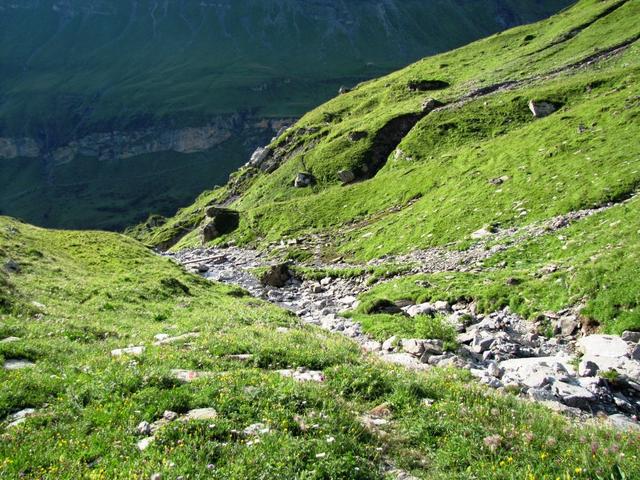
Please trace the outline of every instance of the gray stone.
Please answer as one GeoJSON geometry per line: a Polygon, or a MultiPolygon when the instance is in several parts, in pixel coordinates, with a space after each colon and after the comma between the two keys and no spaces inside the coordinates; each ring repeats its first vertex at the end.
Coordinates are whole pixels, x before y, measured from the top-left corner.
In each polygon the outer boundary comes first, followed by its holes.
{"type": "Polygon", "coordinates": [[[0,344],[3,344],[16,342],[22,340],[18,337],[11,336],[0,340],[0,344]]]}
{"type": "Polygon", "coordinates": [[[284,287],[288,281],[292,278],[292,275],[288,263],[281,263],[283,264],[274,265],[270,267],[270,269],[261,276],[260,280],[263,286],[269,286],[273,287],[280,288],[284,287]]]}
{"type": "Polygon", "coordinates": [[[34,362],[24,359],[6,359],[4,362],[3,368],[7,370],[16,370],[33,367],[35,364],[34,362]]]}
{"type": "Polygon", "coordinates": [[[293,184],[295,188],[305,188],[311,186],[315,183],[315,177],[311,173],[307,172],[299,172],[296,176],[294,180],[293,184]]]}
{"type": "Polygon", "coordinates": [[[243,434],[247,436],[254,436],[268,433],[270,431],[269,427],[262,423],[256,423],[247,427],[243,430],[243,434]]]}
{"type": "Polygon", "coordinates": [[[150,480],[162,480],[162,475],[159,473],[155,473],[150,476],[150,480]]]}
{"type": "Polygon", "coordinates": [[[423,340],[411,339],[403,339],[401,342],[402,350],[414,356],[419,357],[424,353],[425,349],[423,340]]]}
{"type": "Polygon", "coordinates": [[[629,357],[634,360],[639,361],[640,361],[640,345],[637,345],[629,349],[629,357]]]}
{"type": "Polygon", "coordinates": [[[444,301],[436,301],[433,305],[434,309],[441,312],[450,312],[451,310],[451,306],[448,302],[444,301]]]}
{"type": "Polygon", "coordinates": [[[164,419],[170,422],[175,420],[178,418],[178,414],[177,413],[172,411],[166,410],[163,414],[163,419],[164,419]]]}
{"type": "Polygon", "coordinates": [[[198,408],[200,409],[195,409],[188,411],[186,415],[182,419],[183,421],[200,420],[211,420],[217,418],[217,413],[215,409],[211,408],[198,408]]]}
{"type": "Polygon", "coordinates": [[[317,371],[309,370],[303,367],[301,367],[293,371],[290,369],[278,370],[278,373],[284,377],[291,378],[299,382],[324,382],[324,375],[321,371],[317,371]]]}
{"type": "Polygon", "coordinates": [[[528,397],[537,402],[543,402],[554,401],[558,399],[549,389],[543,388],[529,388],[527,392],[528,397]]]}
{"type": "Polygon", "coordinates": [[[32,408],[27,408],[9,416],[8,419],[10,423],[7,426],[7,428],[11,428],[21,424],[21,423],[25,422],[27,418],[36,414],[38,412],[32,408]]]}
{"type": "Polygon", "coordinates": [[[585,357],[599,357],[618,358],[626,356],[628,353],[628,344],[618,336],[608,335],[590,335],[580,339],[577,344],[577,347],[584,353],[585,357]]]}
{"type": "Polygon", "coordinates": [[[490,349],[495,342],[495,338],[491,337],[484,337],[476,336],[473,341],[471,346],[473,351],[476,353],[482,353],[490,349]]]}
{"type": "Polygon", "coordinates": [[[592,377],[596,375],[599,369],[597,364],[589,360],[582,360],[579,365],[578,370],[578,375],[582,377],[592,377]]]}
{"type": "Polygon", "coordinates": [[[356,176],[354,172],[350,170],[342,170],[337,173],[338,177],[344,185],[352,182],[356,179],[356,176]]]}
{"type": "Polygon", "coordinates": [[[424,352],[433,355],[440,355],[443,353],[444,345],[442,340],[436,339],[423,340],[424,352]]]}
{"type": "Polygon", "coordinates": [[[152,434],[152,428],[150,423],[145,421],[141,421],[136,428],[136,433],[140,435],[148,436],[152,434]]]}
{"type": "Polygon", "coordinates": [[[551,102],[545,101],[539,101],[531,100],[528,105],[531,112],[537,118],[542,118],[547,116],[553,113],[557,110],[557,106],[551,102]]]}
{"type": "Polygon", "coordinates": [[[118,357],[126,355],[135,356],[139,356],[143,354],[145,350],[145,346],[137,346],[133,347],[129,347],[120,349],[115,349],[110,352],[113,357],[118,357]]]}
{"type": "Polygon", "coordinates": [[[489,374],[493,377],[500,379],[502,376],[504,372],[497,364],[496,362],[491,361],[488,366],[487,370],[489,374]]]}
{"type": "Polygon", "coordinates": [[[421,303],[423,304],[413,305],[404,308],[405,313],[411,317],[414,317],[420,315],[433,315],[436,310],[432,304],[428,303],[421,303]]]}
{"type": "Polygon", "coordinates": [[[595,400],[595,395],[583,387],[563,382],[555,382],[552,387],[552,391],[559,397],[561,398],[563,403],[571,407],[584,409],[588,409],[593,401],[595,400]]]}
{"type": "Polygon", "coordinates": [[[379,342],[374,340],[370,340],[362,344],[363,351],[364,350],[368,352],[377,352],[381,350],[383,345],[379,342]]]}
{"type": "Polygon", "coordinates": [[[630,331],[626,331],[624,332],[623,332],[621,337],[624,341],[634,343],[639,343],[640,341],[640,332],[630,331]]]}
{"type": "Polygon", "coordinates": [[[156,439],[152,436],[144,438],[139,441],[138,441],[136,445],[139,450],[142,451],[146,450],[151,444],[151,443],[156,439]]]}
{"type": "Polygon", "coordinates": [[[163,345],[176,343],[187,340],[199,337],[201,333],[195,332],[186,333],[175,337],[166,336],[159,339],[154,343],[155,346],[159,346],[163,345]]]}
{"type": "Polygon", "coordinates": [[[398,340],[397,336],[394,335],[383,342],[382,346],[382,350],[385,351],[391,351],[395,350],[395,349],[398,344],[398,340]]]}
{"type": "Polygon", "coordinates": [[[640,423],[622,414],[615,414],[608,417],[609,422],[614,428],[625,431],[632,431],[636,432],[640,431],[640,423]]]}
{"type": "Polygon", "coordinates": [[[556,324],[555,333],[560,336],[567,337],[572,335],[578,330],[580,326],[579,322],[575,316],[567,316],[559,319],[556,324]]]}

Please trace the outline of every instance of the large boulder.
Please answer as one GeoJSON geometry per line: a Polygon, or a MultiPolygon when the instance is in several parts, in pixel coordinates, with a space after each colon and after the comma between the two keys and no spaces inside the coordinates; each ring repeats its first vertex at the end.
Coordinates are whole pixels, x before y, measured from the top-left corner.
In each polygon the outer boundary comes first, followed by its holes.
{"type": "Polygon", "coordinates": [[[292,274],[289,268],[289,263],[283,263],[281,264],[273,265],[262,275],[260,279],[261,283],[265,286],[269,286],[273,287],[280,288],[284,287],[288,281],[292,278],[292,274]]]}
{"type": "Polygon", "coordinates": [[[354,172],[350,170],[342,170],[337,173],[337,174],[339,178],[342,182],[344,184],[348,184],[352,182],[356,179],[356,176],[354,172]]]}
{"type": "Polygon", "coordinates": [[[531,112],[537,118],[543,118],[555,112],[558,108],[558,106],[552,102],[531,100],[528,105],[531,112]]]}
{"type": "Polygon", "coordinates": [[[223,235],[230,233],[239,227],[239,213],[236,211],[221,207],[211,206],[206,208],[206,216],[204,225],[202,231],[202,238],[203,244],[223,235]]]}

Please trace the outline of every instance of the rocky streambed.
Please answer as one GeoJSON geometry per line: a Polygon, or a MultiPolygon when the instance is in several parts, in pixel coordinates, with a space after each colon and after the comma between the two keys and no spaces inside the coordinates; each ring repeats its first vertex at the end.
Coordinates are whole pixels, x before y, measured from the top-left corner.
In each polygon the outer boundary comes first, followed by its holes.
{"type": "MultiPolygon", "coordinates": [[[[357,297],[369,288],[365,277],[336,278],[326,277],[318,281],[301,280],[290,274],[287,268],[260,251],[230,247],[221,249],[199,249],[187,250],[171,255],[174,260],[206,278],[242,287],[253,295],[292,311],[303,321],[346,336],[359,344],[364,351],[385,361],[416,370],[423,370],[436,366],[452,366],[468,369],[478,381],[493,388],[511,392],[529,400],[542,403],[555,410],[584,420],[599,415],[620,429],[640,429],[640,332],[626,332],[622,337],[596,334],[590,334],[581,327],[577,312],[571,309],[545,314],[554,328],[555,336],[540,335],[541,325],[524,319],[506,309],[488,314],[477,313],[474,303],[450,304],[444,301],[419,304],[400,302],[392,308],[397,314],[412,317],[420,315],[443,317],[456,328],[458,345],[455,351],[446,351],[442,340],[425,338],[413,339],[392,337],[383,342],[376,341],[364,333],[360,324],[339,314],[358,307],[357,297]],[[266,278],[258,279],[254,272],[267,268],[266,278]]],[[[434,255],[424,254],[418,257],[430,258],[434,255]]]]}

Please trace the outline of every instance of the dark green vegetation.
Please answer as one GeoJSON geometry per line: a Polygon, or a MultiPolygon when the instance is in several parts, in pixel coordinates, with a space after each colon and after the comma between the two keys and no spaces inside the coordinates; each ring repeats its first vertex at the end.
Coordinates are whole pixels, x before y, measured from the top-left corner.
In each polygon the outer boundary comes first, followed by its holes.
{"type": "MultiPolygon", "coordinates": [[[[481,229],[492,231],[523,227],[578,210],[620,202],[634,195],[640,185],[640,45],[639,0],[584,1],[539,24],[515,28],[462,48],[421,61],[388,76],[364,84],[309,113],[271,146],[279,152],[294,152],[273,174],[260,173],[243,183],[240,196],[231,206],[241,211],[240,229],[218,242],[258,243],[330,230],[334,241],[329,250],[355,262],[437,246],[462,251],[476,244],[471,234],[481,229]],[[544,118],[534,118],[528,107],[529,100],[553,102],[559,110],[544,118]],[[309,170],[318,181],[313,187],[298,190],[291,185],[297,172],[309,170]],[[428,91],[415,91],[415,85],[432,80],[448,83],[449,87],[428,91]],[[347,168],[362,179],[343,187],[336,173],[347,168]],[[429,96],[446,105],[429,113],[420,111],[429,96]],[[398,118],[417,122],[407,133],[398,118]],[[400,140],[390,130],[395,124],[402,132],[400,140]],[[356,142],[349,136],[355,132],[364,132],[356,142]]],[[[516,246],[485,262],[489,272],[461,274],[438,274],[427,278],[432,287],[417,286],[413,279],[381,286],[370,294],[381,298],[446,299],[476,299],[485,311],[507,306],[527,316],[584,303],[583,315],[612,332],[640,328],[638,271],[640,244],[637,199],[578,222],[575,226],[516,246]],[[557,272],[540,274],[544,266],[558,263],[557,272]]],[[[151,245],[177,235],[176,224],[197,223],[203,216],[201,206],[220,200],[232,185],[206,194],[163,226],[139,237],[151,245]]],[[[176,248],[198,244],[197,230],[183,237],[176,248]]]]}
{"type": "MultiPolygon", "coordinates": [[[[46,226],[119,229],[142,220],[148,213],[173,214],[178,206],[190,203],[199,192],[225,182],[229,173],[247,161],[252,150],[272,138],[274,130],[261,124],[260,120],[298,117],[335,94],[341,85],[350,86],[396,69],[428,54],[450,49],[502,29],[543,18],[569,4],[572,0],[513,0],[426,2],[419,0],[356,1],[256,0],[187,1],[126,0],[0,1],[0,212],[46,226]],[[229,139],[183,155],[165,141],[176,129],[221,123],[229,139]],[[154,150],[152,155],[134,152],[133,144],[154,150]],[[99,133],[112,135],[101,140],[89,136],[99,133]]],[[[177,147],[193,147],[193,137],[177,147]]]]}
{"type": "Polygon", "coordinates": [[[467,374],[447,369],[415,374],[381,364],[362,356],[350,340],[297,324],[293,316],[229,287],[210,283],[149,252],[137,242],[112,233],[48,231],[0,217],[0,264],[18,266],[2,272],[0,337],[21,337],[13,343],[0,343],[0,361],[19,358],[35,361],[33,368],[0,372],[0,422],[9,414],[30,406],[38,412],[17,427],[0,426],[0,478],[53,479],[145,479],[157,471],[165,478],[273,479],[382,479],[381,466],[389,460],[423,478],[436,479],[604,478],[621,469],[630,479],[640,474],[637,455],[640,439],[637,434],[615,434],[593,426],[575,428],[565,419],[538,406],[495,394],[469,380],[467,374]],[[219,417],[211,421],[175,422],[164,428],[144,452],[137,451],[135,428],[141,420],[154,421],[167,409],[182,413],[197,407],[215,408],[219,417]],[[323,370],[325,382],[302,384],[282,377],[274,370],[299,366],[323,370]],[[365,428],[358,418],[376,406],[388,421],[384,437],[365,428]],[[183,385],[170,375],[172,367],[214,372],[212,376],[183,385]],[[199,337],[163,346],[152,346],[154,334],[164,332],[172,335],[198,331],[199,337]],[[129,345],[146,345],[146,351],[140,357],[110,357],[110,350],[129,345]],[[235,433],[259,421],[271,429],[258,441],[235,433]],[[224,356],[242,353],[254,354],[245,364],[224,356]],[[276,332],[277,327],[290,327],[286,333],[276,332]],[[423,398],[435,401],[431,406],[424,405],[423,398]]]}

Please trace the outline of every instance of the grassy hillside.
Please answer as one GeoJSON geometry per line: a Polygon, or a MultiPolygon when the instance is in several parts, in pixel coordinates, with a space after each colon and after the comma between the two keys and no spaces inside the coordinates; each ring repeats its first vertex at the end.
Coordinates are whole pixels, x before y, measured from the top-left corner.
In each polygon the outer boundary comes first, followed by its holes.
{"type": "Polygon", "coordinates": [[[268,120],[295,119],[333,96],[341,85],[351,86],[397,69],[427,54],[444,51],[505,28],[543,18],[570,4],[572,0],[539,0],[535,2],[512,0],[429,2],[418,0],[354,1],[250,0],[198,1],[117,0],[25,1],[0,0],[0,214],[10,215],[38,225],[59,228],[93,228],[119,230],[142,221],[150,212],[173,216],[178,207],[190,203],[202,191],[225,183],[230,173],[244,163],[253,150],[271,139],[279,128],[255,128],[268,120]],[[165,136],[185,127],[202,128],[213,123],[225,125],[228,140],[193,153],[178,153],[171,148],[153,150],[165,136]],[[7,153],[2,143],[5,138],[14,143],[27,139],[40,152],[7,153]],[[144,132],[141,142],[154,153],[118,154],[123,149],[133,151],[131,137],[138,137],[144,132]],[[84,144],[80,151],[70,155],[67,147],[77,142],[84,144]],[[96,133],[114,134],[96,145],[96,133]]]}
{"type": "MultiPolygon", "coordinates": [[[[433,247],[467,249],[476,242],[472,235],[479,230],[497,231],[531,225],[577,210],[619,202],[634,195],[640,185],[640,142],[636,139],[640,126],[639,0],[584,0],[546,21],[510,30],[445,54],[430,57],[386,77],[370,81],[310,112],[272,145],[276,152],[293,152],[272,174],[259,173],[246,182],[242,195],[231,205],[242,213],[239,230],[217,241],[262,244],[278,239],[331,230],[333,243],[327,251],[356,262],[433,247]],[[528,107],[529,100],[553,102],[559,110],[544,118],[534,118],[528,107]],[[318,181],[312,188],[294,189],[292,180],[299,171],[310,171],[318,181]],[[425,80],[447,82],[444,89],[417,92],[409,86],[425,80]],[[360,179],[343,187],[336,173],[347,168],[360,179]],[[428,113],[420,111],[429,96],[445,105],[428,113]],[[411,122],[406,132],[398,128],[399,118],[411,122]],[[361,132],[356,142],[348,137],[355,132],[361,132]]],[[[552,235],[508,252],[504,260],[512,269],[497,268],[496,283],[505,275],[535,278],[535,269],[548,261],[565,263],[566,292],[555,288],[556,277],[524,281],[519,288],[505,293],[477,287],[486,279],[466,277],[456,289],[447,288],[447,295],[474,297],[493,307],[511,303],[518,311],[529,315],[585,301],[590,306],[583,312],[613,331],[639,326],[637,287],[629,292],[621,278],[636,279],[638,242],[637,229],[638,205],[635,201],[574,227],[560,243],[552,235]],[[624,273],[603,292],[597,270],[624,273]],[[612,227],[603,227],[610,218],[612,227]]],[[[205,216],[201,207],[224,197],[229,186],[206,195],[161,227],[140,236],[147,243],[158,244],[178,234],[177,225],[195,224],[205,216]]],[[[198,244],[199,230],[186,235],[175,248],[198,244]]]]}
{"type": "Polygon", "coordinates": [[[0,255],[2,290],[0,301],[0,364],[19,359],[34,362],[30,368],[0,371],[0,478],[53,479],[146,479],[159,472],[163,478],[278,479],[384,479],[383,466],[390,463],[428,479],[603,478],[625,472],[628,479],[639,475],[637,454],[640,438],[637,434],[615,434],[596,426],[573,427],[567,419],[506,394],[498,395],[469,381],[467,372],[434,369],[427,373],[412,373],[385,365],[363,356],[350,341],[298,323],[290,314],[244,295],[243,291],[212,283],[186,273],[170,261],[154,255],[138,243],[117,234],[44,230],[3,217],[0,221],[0,255]],[[181,415],[195,408],[214,408],[218,418],[208,420],[174,421],[157,431],[154,442],[142,452],[136,448],[138,423],[157,421],[167,409],[181,415]],[[323,371],[324,381],[301,383],[281,376],[276,370],[297,367],[323,371]],[[361,417],[381,404],[385,423],[375,429],[363,426],[361,417]],[[190,383],[181,383],[172,374],[171,369],[192,369],[209,374],[190,383]],[[163,345],[152,345],[156,334],[178,335],[195,332],[200,335],[163,345]],[[130,346],[146,346],[142,355],[113,357],[110,350],[130,346]],[[11,415],[25,408],[36,409],[23,423],[10,427],[11,415]],[[262,433],[255,437],[242,431],[259,422],[262,433]],[[238,354],[253,355],[242,361],[229,356],[238,354]],[[428,408],[423,399],[435,401],[428,408]]]}

